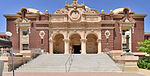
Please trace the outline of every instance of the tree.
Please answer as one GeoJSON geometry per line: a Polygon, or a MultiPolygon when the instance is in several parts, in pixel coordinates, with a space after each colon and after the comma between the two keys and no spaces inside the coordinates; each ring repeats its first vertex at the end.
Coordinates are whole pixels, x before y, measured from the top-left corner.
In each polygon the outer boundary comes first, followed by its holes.
{"type": "Polygon", "coordinates": [[[148,40],[143,41],[145,42],[139,42],[137,43],[141,46],[136,48],[138,48],[138,51],[142,51],[148,53],[146,54],[150,54],[150,39],[148,40]]]}

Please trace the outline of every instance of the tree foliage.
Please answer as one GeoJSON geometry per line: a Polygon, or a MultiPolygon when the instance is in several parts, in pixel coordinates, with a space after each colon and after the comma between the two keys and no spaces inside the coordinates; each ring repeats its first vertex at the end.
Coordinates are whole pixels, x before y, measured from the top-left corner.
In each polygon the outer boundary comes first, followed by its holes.
{"type": "Polygon", "coordinates": [[[148,40],[143,41],[145,42],[139,42],[137,43],[141,46],[139,48],[138,46],[138,51],[142,51],[148,53],[146,54],[150,54],[150,39],[148,40]]]}

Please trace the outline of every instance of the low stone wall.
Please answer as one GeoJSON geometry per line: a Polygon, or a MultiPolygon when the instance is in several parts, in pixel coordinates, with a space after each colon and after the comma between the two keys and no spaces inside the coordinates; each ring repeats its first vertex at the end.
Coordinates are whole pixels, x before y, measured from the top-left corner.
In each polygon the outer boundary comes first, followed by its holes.
{"type": "Polygon", "coordinates": [[[25,57],[33,58],[40,54],[42,52],[39,50],[34,51],[32,50],[28,50],[24,51],[20,51],[21,54],[25,57]]]}
{"type": "Polygon", "coordinates": [[[3,71],[6,72],[8,72],[8,57],[0,57],[0,61],[1,59],[4,63],[4,67],[3,71]]]}
{"type": "Polygon", "coordinates": [[[138,69],[137,62],[139,58],[138,56],[121,56],[123,53],[123,51],[119,50],[121,51],[117,50],[112,50],[114,51],[110,51],[107,53],[116,63],[116,65],[117,63],[119,67],[124,71],[140,71],[138,69]]]}
{"type": "Polygon", "coordinates": [[[150,74],[150,70],[144,69],[139,69],[139,73],[140,72],[147,74],[150,74]]]}
{"type": "MultiPolygon", "coordinates": [[[[23,64],[28,62],[28,61],[32,59],[28,57],[14,57],[14,68],[17,68],[23,64]]],[[[8,57],[8,71],[12,71],[12,57],[8,57]]]]}
{"type": "MultiPolygon", "coordinates": [[[[40,55],[41,52],[39,51],[33,51],[29,50],[27,51],[23,51],[20,53],[18,54],[20,55],[15,54],[14,57],[14,68],[17,68],[25,63],[26,63],[37,56],[40,55]]],[[[0,60],[4,61],[4,72],[7,72],[12,71],[12,57],[10,56],[8,57],[0,57],[0,60]]]]}

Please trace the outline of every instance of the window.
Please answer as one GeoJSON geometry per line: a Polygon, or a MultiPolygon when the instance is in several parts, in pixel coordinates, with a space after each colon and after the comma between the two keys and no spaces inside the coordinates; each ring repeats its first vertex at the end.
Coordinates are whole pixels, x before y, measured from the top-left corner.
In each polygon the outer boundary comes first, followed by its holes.
{"type": "Polygon", "coordinates": [[[41,39],[41,44],[43,44],[43,39],[41,39]]]}
{"type": "Polygon", "coordinates": [[[23,44],[23,50],[28,50],[29,49],[29,45],[27,44],[23,44]]]}
{"type": "Polygon", "coordinates": [[[127,44],[124,43],[123,45],[122,43],[123,49],[127,49],[127,44]]]}
{"type": "Polygon", "coordinates": [[[29,30],[25,29],[23,29],[22,32],[24,36],[27,36],[29,32],[29,30]]]}
{"type": "Polygon", "coordinates": [[[122,29],[122,35],[125,35],[125,32],[130,30],[126,29],[122,29]]]}

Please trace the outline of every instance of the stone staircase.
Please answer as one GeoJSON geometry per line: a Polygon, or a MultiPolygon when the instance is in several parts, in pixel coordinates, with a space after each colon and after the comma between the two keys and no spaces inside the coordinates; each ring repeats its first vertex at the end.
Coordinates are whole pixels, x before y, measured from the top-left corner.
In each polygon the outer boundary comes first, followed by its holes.
{"type": "MultiPolygon", "coordinates": [[[[69,72],[121,72],[121,70],[113,61],[108,55],[104,54],[99,55],[93,54],[91,54],[83,55],[76,54],[72,56],[72,58],[73,60],[71,65],[70,68],[69,72]]],[[[53,55],[43,54],[41,55],[35,59],[31,61],[26,64],[25,64],[17,69],[16,72],[66,72],[66,69],[65,64],[67,60],[70,55],[62,55],[64,54],[57,55],[53,55]]],[[[67,68],[69,68],[69,66],[67,63],[67,68]]]]}

